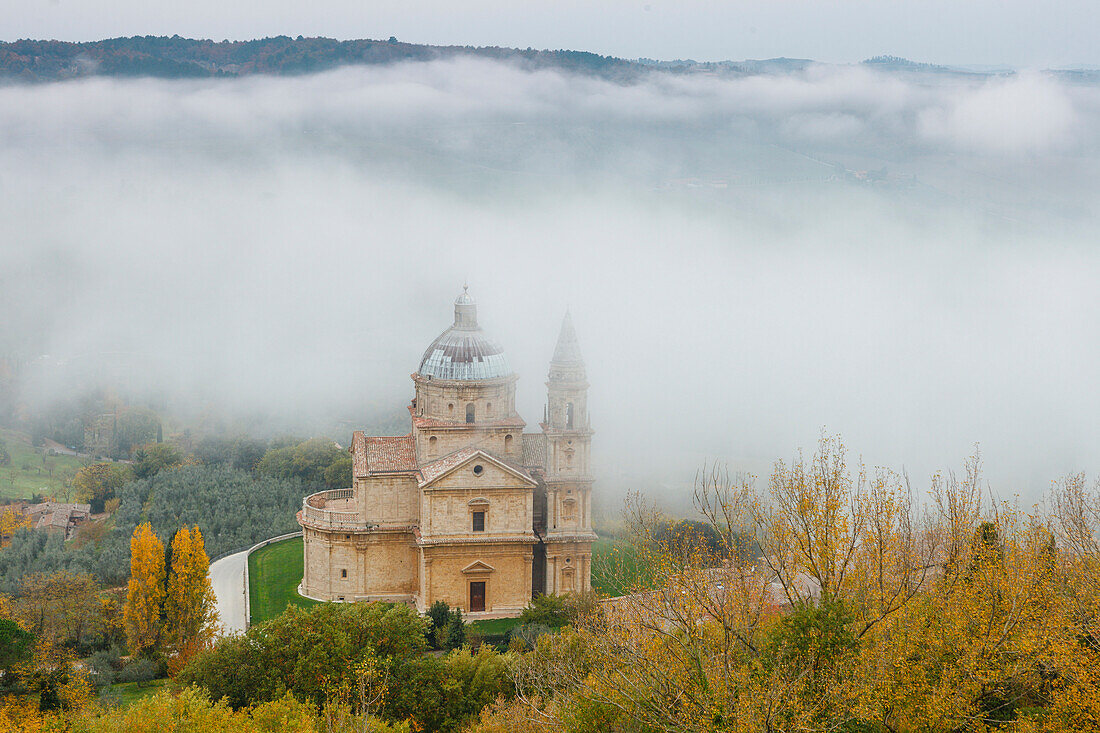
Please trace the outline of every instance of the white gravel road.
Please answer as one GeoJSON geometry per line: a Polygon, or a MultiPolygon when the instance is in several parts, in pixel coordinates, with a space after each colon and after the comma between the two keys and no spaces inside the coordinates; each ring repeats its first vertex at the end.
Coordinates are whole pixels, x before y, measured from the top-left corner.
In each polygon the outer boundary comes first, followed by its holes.
{"type": "Polygon", "coordinates": [[[245,632],[247,625],[245,593],[245,573],[248,551],[242,551],[223,558],[211,564],[209,571],[212,587],[216,596],[219,622],[225,633],[245,632]]]}

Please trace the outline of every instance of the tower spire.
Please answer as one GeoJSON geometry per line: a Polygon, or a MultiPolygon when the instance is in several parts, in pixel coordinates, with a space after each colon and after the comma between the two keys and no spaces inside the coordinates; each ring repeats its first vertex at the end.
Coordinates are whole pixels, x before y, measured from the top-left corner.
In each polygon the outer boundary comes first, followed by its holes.
{"type": "Polygon", "coordinates": [[[583,361],[570,313],[568,309],[563,319],[552,361],[553,364],[583,364],[583,361]]]}

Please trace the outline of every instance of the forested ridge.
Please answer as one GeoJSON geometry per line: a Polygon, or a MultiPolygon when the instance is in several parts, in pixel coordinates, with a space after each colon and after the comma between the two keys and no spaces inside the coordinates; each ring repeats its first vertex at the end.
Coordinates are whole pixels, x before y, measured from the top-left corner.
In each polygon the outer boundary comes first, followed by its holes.
{"type": "Polygon", "coordinates": [[[644,67],[627,60],[580,51],[519,49],[497,47],[439,46],[404,43],[392,38],[387,40],[312,38],[282,36],[246,41],[219,41],[157,36],[133,36],[86,42],[26,39],[0,43],[0,80],[42,82],[93,76],[181,78],[232,77],[259,74],[293,75],[321,71],[354,64],[379,64],[465,57],[510,61],[534,68],[555,68],[621,79],[642,73],[644,67]]]}

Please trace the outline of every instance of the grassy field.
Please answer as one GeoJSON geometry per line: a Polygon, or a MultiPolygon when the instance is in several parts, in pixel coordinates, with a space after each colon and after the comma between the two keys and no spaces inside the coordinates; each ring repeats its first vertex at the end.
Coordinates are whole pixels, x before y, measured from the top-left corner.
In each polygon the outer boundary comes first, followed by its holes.
{"type": "Polygon", "coordinates": [[[43,463],[43,453],[33,447],[27,434],[0,428],[0,438],[12,460],[8,465],[0,466],[0,497],[15,499],[26,499],[37,493],[64,501],[66,497],[62,476],[67,473],[70,477],[87,462],[78,457],[64,455],[46,456],[43,463]]]}
{"type": "Polygon", "coordinates": [[[168,679],[160,679],[147,682],[133,682],[113,684],[110,688],[110,693],[118,698],[119,707],[126,707],[141,699],[152,695],[165,688],[172,690],[177,689],[175,683],[168,679]]]}
{"type": "Polygon", "coordinates": [[[591,579],[593,589],[603,596],[620,596],[636,590],[640,587],[650,587],[651,581],[650,574],[637,555],[637,551],[624,541],[613,538],[600,538],[593,544],[591,579]]]}
{"type": "Polygon", "coordinates": [[[303,576],[303,538],[297,537],[272,544],[257,550],[249,556],[249,581],[250,621],[254,624],[279,616],[290,604],[306,609],[320,602],[304,598],[298,594],[296,589],[303,576]]]}
{"type": "Polygon", "coordinates": [[[503,618],[501,619],[493,619],[470,622],[469,626],[483,634],[490,635],[505,634],[520,623],[518,618],[503,618]]]}

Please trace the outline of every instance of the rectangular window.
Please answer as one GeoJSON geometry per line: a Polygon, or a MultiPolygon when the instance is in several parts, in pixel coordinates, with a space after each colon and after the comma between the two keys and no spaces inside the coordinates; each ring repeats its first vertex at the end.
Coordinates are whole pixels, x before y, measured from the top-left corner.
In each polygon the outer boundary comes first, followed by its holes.
{"type": "Polygon", "coordinates": [[[472,513],[472,528],[474,532],[481,532],[485,531],[485,511],[477,511],[472,513]]]}

